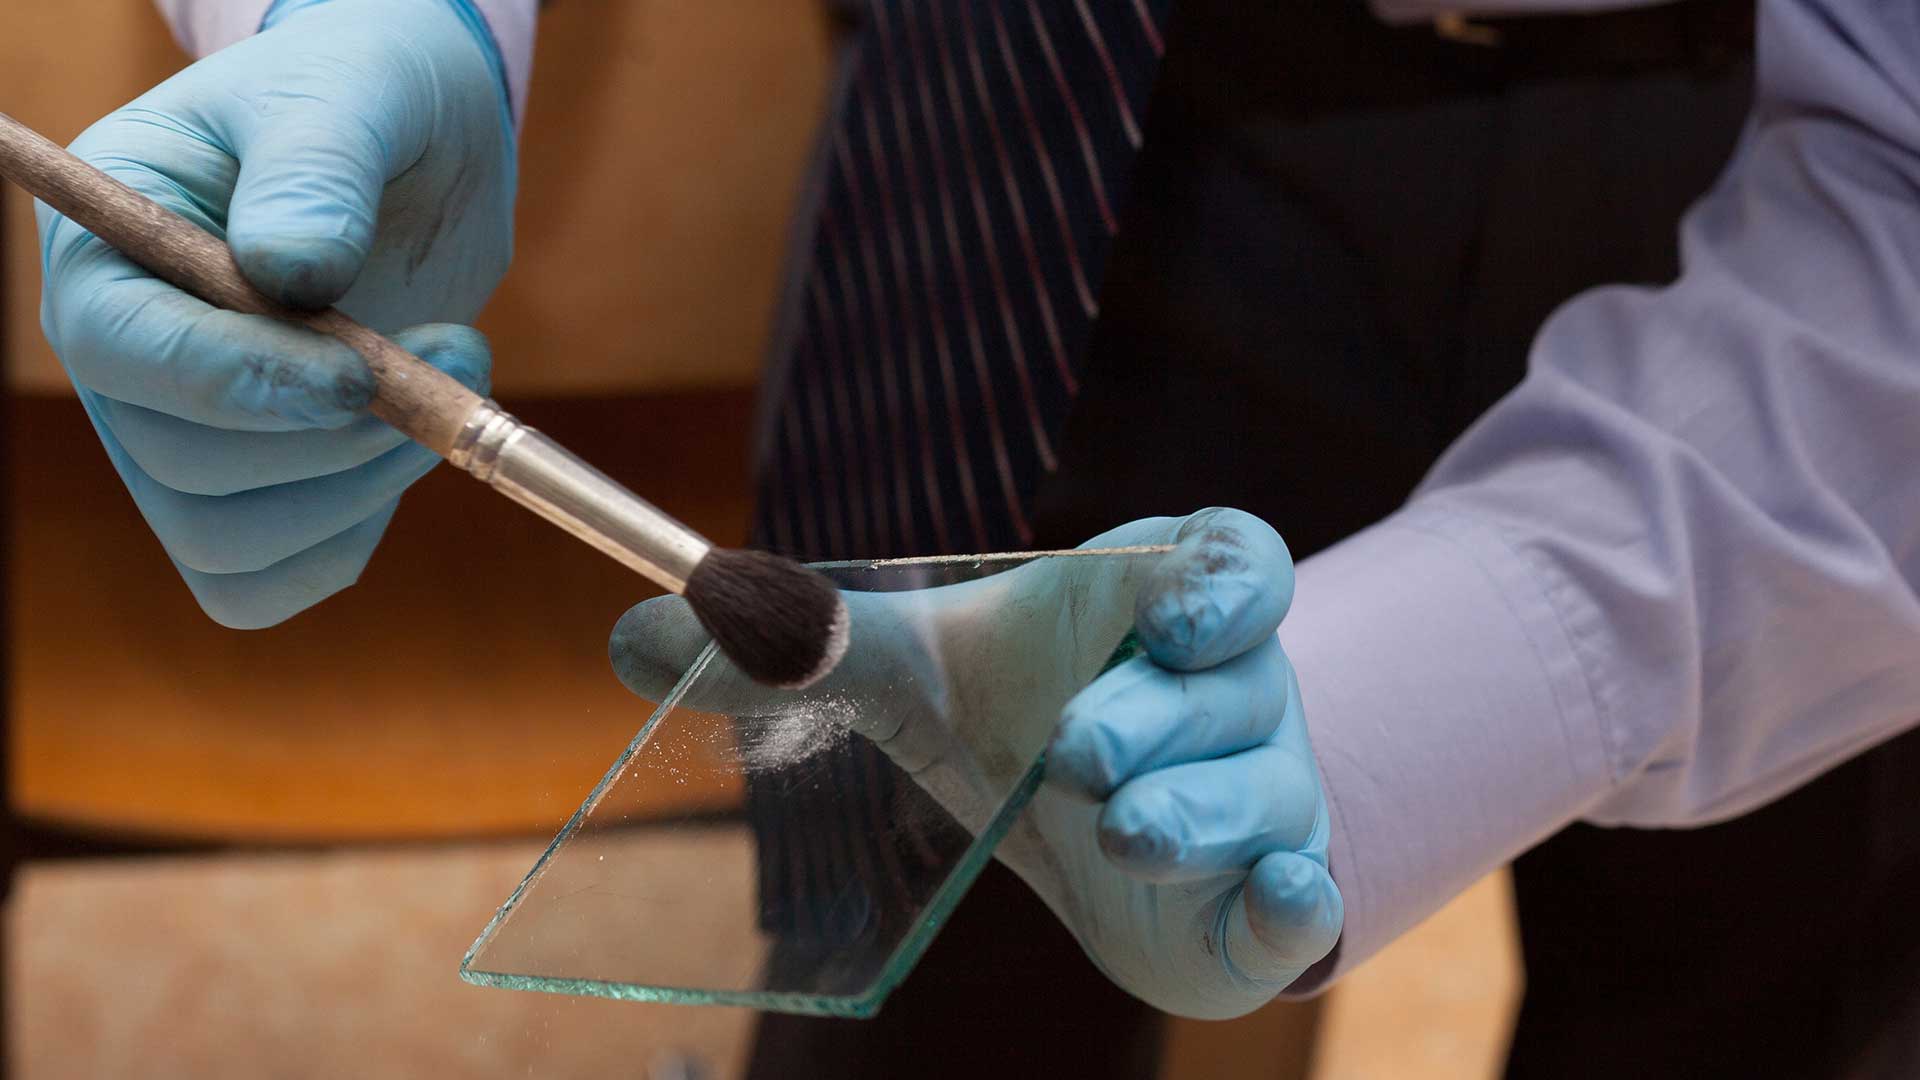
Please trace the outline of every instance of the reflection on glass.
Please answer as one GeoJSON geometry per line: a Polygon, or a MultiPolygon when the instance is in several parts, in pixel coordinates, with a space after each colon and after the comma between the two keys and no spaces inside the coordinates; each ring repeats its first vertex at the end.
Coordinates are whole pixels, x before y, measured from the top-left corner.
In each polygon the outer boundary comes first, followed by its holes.
{"type": "Polygon", "coordinates": [[[769,1010],[869,1017],[910,969],[1039,784],[1043,749],[1061,708],[1075,692],[1131,651],[1132,595],[1162,548],[826,564],[819,568],[846,592],[853,625],[850,654],[833,676],[806,691],[770,691],[747,682],[710,646],[696,660],[469,950],[461,977],[478,984],[639,1000],[740,1005],[769,1010]]]}

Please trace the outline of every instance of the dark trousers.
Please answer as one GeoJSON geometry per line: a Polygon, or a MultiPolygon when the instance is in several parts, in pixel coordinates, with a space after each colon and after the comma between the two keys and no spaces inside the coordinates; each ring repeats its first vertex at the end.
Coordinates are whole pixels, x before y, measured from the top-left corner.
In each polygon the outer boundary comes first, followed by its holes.
{"type": "Polygon", "coordinates": [[[1508,1065],[1510,1078],[1616,1078],[1621,1076],[1920,1078],[1920,784],[1920,731],[1855,759],[1784,798],[1729,823],[1698,830],[1655,832],[1574,826],[1517,861],[1514,870],[1528,983],[1508,1065]]]}
{"type": "MultiPolygon", "coordinates": [[[[1082,393],[1064,439],[1061,468],[1040,494],[1035,512],[1043,544],[1068,545],[1132,517],[1232,504],[1269,518],[1301,558],[1394,510],[1443,447],[1521,377],[1534,331],[1555,306],[1593,284],[1671,280],[1680,213],[1711,184],[1732,146],[1750,98],[1750,3],[1704,0],[1629,15],[1495,24],[1501,44],[1484,47],[1376,25],[1354,4],[1243,5],[1222,0],[1182,0],[1108,279],[1082,393]]],[[[1920,835],[1920,736],[1896,742],[1740,823],[1678,834],[1572,828],[1522,859],[1515,869],[1529,980],[1510,1065],[1512,1076],[1845,1075],[1859,1063],[1892,1062],[1920,984],[1920,835]]],[[[754,1076],[1153,1076],[1162,1028],[1155,1012],[1112,989],[1012,875],[992,867],[876,1021],[763,1018],[754,1076]]]]}

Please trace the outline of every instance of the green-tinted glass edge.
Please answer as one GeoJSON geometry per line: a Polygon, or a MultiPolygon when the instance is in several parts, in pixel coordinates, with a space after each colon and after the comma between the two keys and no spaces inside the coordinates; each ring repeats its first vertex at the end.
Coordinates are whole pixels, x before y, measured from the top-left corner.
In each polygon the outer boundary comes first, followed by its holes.
{"type": "MultiPolygon", "coordinates": [[[[663,717],[677,705],[684,692],[704,670],[717,650],[709,644],[580,806],[466,952],[459,967],[459,977],[471,985],[641,1002],[726,1006],[855,1019],[871,1018],[912,970],[1044,780],[1046,753],[1042,751],[1015,785],[988,826],[978,834],[928,904],[915,927],[895,949],[870,987],[858,995],[827,995],[788,991],[743,991],[705,990],[586,979],[549,977],[476,970],[471,967],[475,955],[542,874],[549,860],[579,829],[613,781],[617,779],[663,717]]],[[[1105,661],[1095,679],[1139,652],[1138,635],[1130,630],[1105,661]]]]}
{"type": "Polygon", "coordinates": [[[473,970],[470,966],[473,949],[461,965],[461,979],[475,985],[656,1003],[736,1006],[793,1013],[862,1019],[875,1015],[887,997],[911,971],[941,925],[978,876],[998,844],[1026,806],[1044,776],[1044,752],[1024,774],[989,825],[973,841],[931,899],[916,926],[901,942],[868,989],[856,995],[830,995],[788,991],[744,990],[706,990],[598,980],[543,977],[473,970]]]}
{"type": "Polygon", "coordinates": [[[622,753],[603,775],[506,900],[498,909],[463,955],[459,969],[461,978],[477,985],[502,985],[474,978],[478,976],[505,978],[535,978],[528,976],[511,976],[471,971],[471,965],[477,953],[516,907],[526,893],[543,875],[548,864],[562,846],[576,835],[587,818],[653,733],[662,719],[676,707],[686,691],[703,672],[717,653],[717,648],[710,642],[701,652],[666,697],[651,714],[622,753]]]}

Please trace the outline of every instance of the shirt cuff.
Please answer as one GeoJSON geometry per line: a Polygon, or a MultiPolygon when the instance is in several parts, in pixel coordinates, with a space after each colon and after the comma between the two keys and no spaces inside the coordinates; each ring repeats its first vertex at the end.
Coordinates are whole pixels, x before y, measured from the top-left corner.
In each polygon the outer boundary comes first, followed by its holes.
{"type": "Polygon", "coordinates": [[[1331,819],[1330,868],[1345,903],[1345,928],[1334,953],[1288,989],[1290,995],[1314,994],[1437,910],[1474,881],[1570,822],[1608,790],[1610,770],[1594,700],[1545,574],[1504,541],[1493,527],[1441,507],[1416,505],[1308,560],[1298,570],[1295,601],[1280,633],[1298,675],[1310,736],[1323,775],[1331,819]]]}
{"type": "Polygon", "coordinates": [[[158,0],[157,6],[171,28],[175,40],[185,52],[196,58],[204,57],[255,34],[272,0],[158,0]]]}
{"type": "MultiPolygon", "coordinates": [[[[274,0],[157,0],[157,5],[181,48],[198,59],[257,34],[274,0]]],[[[538,0],[467,0],[479,15],[498,50],[516,124],[523,122],[533,56],[538,0]]]]}
{"type": "Polygon", "coordinates": [[[523,126],[532,66],[537,16],[538,0],[470,0],[487,25],[500,52],[516,126],[523,126]]]}

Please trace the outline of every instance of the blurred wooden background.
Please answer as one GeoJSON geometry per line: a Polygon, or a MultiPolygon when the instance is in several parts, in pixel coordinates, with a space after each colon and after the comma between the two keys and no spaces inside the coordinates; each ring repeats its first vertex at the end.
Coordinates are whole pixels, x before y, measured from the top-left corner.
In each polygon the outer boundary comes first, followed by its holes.
{"type": "MultiPolygon", "coordinates": [[[[756,377],[795,191],[823,107],[830,54],[829,28],[820,4],[793,0],[565,0],[543,12],[523,146],[514,269],[481,323],[496,347],[496,389],[502,396],[750,385],[756,377]]],[[[62,143],[185,64],[150,0],[65,0],[8,4],[0,44],[0,108],[62,143]]],[[[29,200],[8,188],[8,324],[16,328],[5,358],[10,385],[30,392],[60,391],[66,381],[37,327],[37,259],[29,200]]]]}

